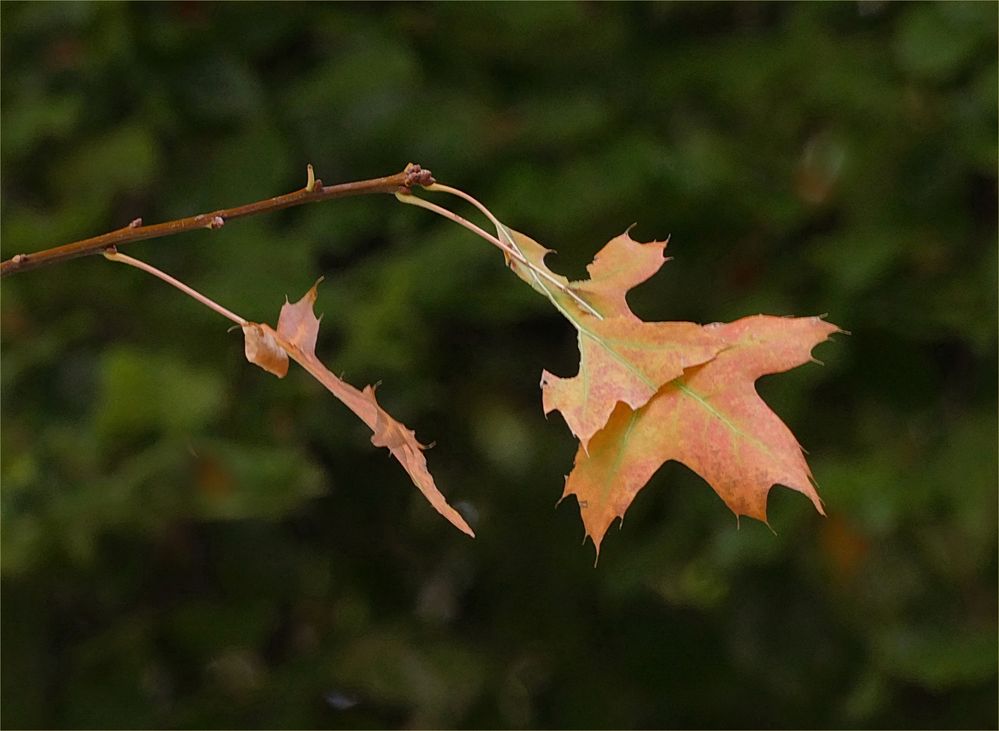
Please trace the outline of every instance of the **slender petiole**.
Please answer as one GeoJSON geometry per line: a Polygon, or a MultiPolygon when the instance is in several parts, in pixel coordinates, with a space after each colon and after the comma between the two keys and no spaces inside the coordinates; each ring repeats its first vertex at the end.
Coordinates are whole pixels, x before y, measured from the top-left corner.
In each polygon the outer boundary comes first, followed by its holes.
{"type": "Polygon", "coordinates": [[[507,227],[498,220],[487,207],[470,195],[458,189],[437,183],[428,186],[424,186],[426,190],[447,193],[459,197],[473,205],[487,217],[497,229],[497,233],[502,239],[494,237],[457,214],[411,194],[396,193],[396,196],[400,201],[423,207],[462,225],[499,248],[510,256],[530,269],[535,276],[543,278],[571,299],[584,310],[600,320],[604,319],[602,315],[577,294],[543,268],[537,266],[527,259],[508,232],[507,227]]]}
{"type": "Polygon", "coordinates": [[[401,193],[397,192],[395,196],[400,202],[424,208],[444,217],[464,227],[492,244],[517,260],[529,266],[530,264],[519,250],[506,244],[499,239],[463,217],[443,207],[409,193],[401,193]]]}
{"type": "Polygon", "coordinates": [[[129,256],[120,253],[113,249],[103,251],[103,256],[110,261],[126,264],[146,272],[173,286],[219,314],[240,326],[245,326],[248,321],[215,302],[187,285],[153,266],[129,256]]]}

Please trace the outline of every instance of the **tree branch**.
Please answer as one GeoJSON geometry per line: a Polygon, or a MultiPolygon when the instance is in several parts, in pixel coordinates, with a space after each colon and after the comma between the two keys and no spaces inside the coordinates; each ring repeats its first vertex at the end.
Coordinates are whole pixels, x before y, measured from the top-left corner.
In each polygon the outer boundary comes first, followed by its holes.
{"type": "Polygon", "coordinates": [[[106,250],[131,242],[162,237],[203,228],[220,229],[228,220],[282,209],[307,203],[362,194],[408,192],[414,185],[427,186],[434,184],[432,173],[411,162],[403,171],[390,176],[323,187],[321,180],[315,178],[310,164],[307,186],[287,194],[256,202],[157,224],[144,226],[139,217],[123,228],[97,236],[33,253],[16,255],[0,264],[0,277],[89,255],[101,254],[106,250]]]}

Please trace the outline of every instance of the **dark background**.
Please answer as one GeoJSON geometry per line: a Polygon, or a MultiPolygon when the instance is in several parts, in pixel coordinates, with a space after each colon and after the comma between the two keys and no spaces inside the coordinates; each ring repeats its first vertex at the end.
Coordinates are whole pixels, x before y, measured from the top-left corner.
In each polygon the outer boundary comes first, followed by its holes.
{"type": "Polygon", "coordinates": [[[996,3],[638,4],[74,4],[2,3],[2,257],[117,229],[138,215],[153,223],[301,188],[309,161],[327,183],[391,174],[413,160],[485,202],[506,222],[560,252],[550,265],[576,278],[599,246],[634,222],[637,240],[671,237],[672,261],[630,301],[644,319],[713,322],[751,314],[821,314],[851,332],[815,350],[824,362],[760,381],[759,389],[806,446],[829,518],[785,488],[770,493],[771,525],[736,520],[708,486],[678,463],[664,466],[605,540],[597,569],[572,499],[555,508],[576,446],[560,417],[542,418],[538,385],[541,368],[571,376],[578,359],[572,328],[505,268],[498,252],[457,226],[383,196],[324,202],[127,248],[250,319],[274,322],[285,294],[297,298],[322,274],[319,356],[356,386],[377,382],[385,408],[417,431],[441,489],[470,517],[479,536],[472,542],[436,515],[362,424],[297,367],[282,382],[244,362],[241,337],[221,318],[148,275],[91,257],[2,281],[2,720],[5,727],[997,727],[997,488],[996,3]]]}

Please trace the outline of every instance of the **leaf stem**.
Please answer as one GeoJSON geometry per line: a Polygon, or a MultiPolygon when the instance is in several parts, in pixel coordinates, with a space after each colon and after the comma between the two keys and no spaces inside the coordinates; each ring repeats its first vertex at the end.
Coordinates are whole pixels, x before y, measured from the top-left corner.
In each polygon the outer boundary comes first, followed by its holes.
{"type": "Polygon", "coordinates": [[[315,177],[310,164],[306,186],[296,191],[264,200],[161,223],[144,226],[141,218],[137,218],[124,227],[104,234],[29,254],[18,254],[0,264],[0,277],[84,256],[101,254],[111,247],[117,247],[131,242],[162,237],[204,228],[220,229],[228,220],[282,209],[307,203],[362,194],[407,192],[415,185],[425,186],[433,184],[434,180],[430,172],[411,162],[404,170],[391,176],[327,186],[315,177]]]}
{"type": "Polygon", "coordinates": [[[173,286],[224,317],[241,326],[245,326],[248,321],[215,302],[206,296],[166,273],[149,264],[118,252],[112,248],[103,251],[103,256],[110,261],[122,263],[136,268],[146,272],[173,286]]]}
{"type": "Polygon", "coordinates": [[[463,217],[443,207],[409,193],[396,193],[395,197],[401,202],[424,208],[444,217],[464,227],[489,242],[509,255],[527,266],[531,265],[519,250],[506,244],[499,239],[463,217]]]}
{"type": "MultiPolygon", "coordinates": [[[[485,215],[496,227],[498,236],[503,238],[494,237],[457,214],[451,211],[409,193],[396,193],[396,198],[402,202],[423,207],[460,224],[496,246],[532,271],[534,276],[543,278],[576,303],[580,308],[602,321],[604,316],[571,289],[565,285],[545,269],[536,265],[527,259],[508,232],[508,228],[494,216],[486,206],[470,195],[458,189],[436,183],[423,187],[430,191],[447,193],[460,197],[473,205],[485,215]]],[[[560,312],[572,321],[572,319],[549,294],[549,298],[560,312]]]]}
{"type": "Polygon", "coordinates": [[[458,189],[435,182],[433,185],[425,187],[428,191],[442,192],[457,196],[465,200],[474,206],[484,214],[493,224],[497,229],[498,232],[505,232],[506,227],[497,219],[487,207],[472,196],[458,189]]]}

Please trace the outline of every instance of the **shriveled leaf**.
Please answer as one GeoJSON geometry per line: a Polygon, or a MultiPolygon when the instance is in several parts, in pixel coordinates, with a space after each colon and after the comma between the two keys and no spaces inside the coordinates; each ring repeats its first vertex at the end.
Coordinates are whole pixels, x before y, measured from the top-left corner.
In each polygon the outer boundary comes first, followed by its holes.
{"type": "Polygon", "coordinates": [[[819,318],[785,318],[760,315],[704,328],[726,345],[712,361],[685,371],[684,375],[665,385],[644,407],[634,410],[623,404],[617,406],[606,426],[589,442],[588,450],[580,447],[562,497],[576,495],[587,535],[593,540],[598,553],[603,536],[615,518],[622,517],[638,492],[666,460],[676,460],[690,467],[711,485],[733,512],[766,521],[766,501],[770,488],[778,483],[807,495],[821,514],[823,510],[800,446],[787,427],[757,394],[754,384],[763,375],[782,372],[811,360],[811,349],[840,328],[819,318]]]}
{"type": "Polygon", "coordinates": [[[288,356],[286,352],[277,342],[270,332],[270,328],[265,329],[257,323],[248,323],[242,326],[244,337],[245,356],[248,361],[275,375],[279,378],[283,378],[287,373],[289,365],[288,356]]]}
{"type": "Polygon", "coordinates": [[[361,394],[373,405],[375,414],[372,441],[375,446],[387,447],[406,470],[417,487],[436,510],[453,524],[467,534],[474,537],[474,533],[457,511],[452,508],[436,487],[433,478],[429,472],[422,451],[426,448],[416,440],[415,433],[393,418],[377,404],[374,387],[367,385],[361,394]]]}
{"type": "Polygon", "coordinates": [[[317,297],[317,288],[324,278],[319,278],[302,299],[293,304],[286,300],[281,309],[277,327],[277,333],[284,341],[294,346],[302,353],[314,355],[321,320],[314,315],[314,304],[317,297]]]}
{"type": "Polygon", "coordinates": [[[414,483],[438,512],[463,532],[474,537],[474,533],[463,518],[446,501],[435,485],[422,452],[424,448],[416,439],[413,431],[409,430],[380,407],[371,385],[360,391],[336,376],[314,355],[320,321],[314,314],[313,306],[317,296],[318,280],[299,301],[293,304],[286,301],[281,310],[276,330],[265,324],[250,323],[245,327],[247,359],[276,375],[283,376],[277,369],[280,359],[270,351],[272,344],[285,354],[283,370],[287,371],[287,356],[295,360],[361,419],[373,432],[372,441],[376,446],[387,447],[407,472],[414,483]],[[252,339],[253,354],[265,353],[255,359],[250,357],[252,339]]]}
{"type": "Polygon", "coordinates": [[[585,449],[594,434],[605,425],[619,401],[636,410],[646,404],[664,384],[681,375],[685,369],[708,361],[724,346],[719,339],[696,324],[681,322],[651,323],[640,320],[627,306],[626,293],[656,273],[666,260],[663,255],[666,242],[637,243],[626,232],[612,239],[597,255],[588,267],[590,279],[573,282],[551,272],[543,262],[548,250],[525,235],[504,227],[507,242],[521,252],[532,266],[507,256],[508,263],[517,275],[547,297],[577,330],[581,365],[576,376],[563,379],[544,370],[541,382],[545,414],[558,409],[585,449]]]}

